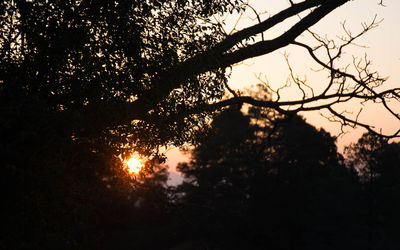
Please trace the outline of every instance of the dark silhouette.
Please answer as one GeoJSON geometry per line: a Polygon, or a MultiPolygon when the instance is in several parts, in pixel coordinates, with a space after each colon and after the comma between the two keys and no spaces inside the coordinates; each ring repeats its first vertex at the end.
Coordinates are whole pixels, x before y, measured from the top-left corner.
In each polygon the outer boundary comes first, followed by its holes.
{"type": "Polygon", "coordinates": [[[358,171],[362,185],[368,211],[368,249],[397,249],[400,245],[400,241],[396,235],[398,230],[395,225],[400,224],[400,218],[398,212],[400,208],[400,203],[398,198],[400,193],[400,185],[399,181],[400,171],[399,165],[400,155],[400,144],[395,142],[389,143],[387,139],[382,138],[372,134],[366,133],[355,143],[346,148],[347,158],[347,164],[358,171]]]}
{"type": "MultiPolygon", "coordinates": [[[[273,109],[281,113],[296,113],[302,111],[325,109],[344,124],[363,126],[371,131],[373,127],[347,116],[336,108],[335,104],[350,101],[354,96],[362,102],[388,100],[397,101],[396,89],[379,92],[377,88],[386,81],[367,66],[368,62],[358,64],[355,70],[361,74],[353,75],[333,67],[350,42],[378,25],[376,20],[365,26],[359,35],[344,37],[342,43],[337,43],[338,47],[332,48],[325,44],[336,44],[329,41],[317,40],[322,45],[317,48],[327,49],[333,57],[327,62],[318,56],[320,51],[300,42],[299,36],[324,17],[351,0],[306,0],[288,5],[286,9],[263,21],[233,34],[226,34],[220,24],[214,24],[209,20],[212,15],[239,12],[246,8],[239,0],[203,1],[191,5],[190,1],[154,2],[121,0],[112,2],[80,1],[4,1],[0,2],[1,21],[0,52],[0,97],[3,116],[10,120],[28,120],[24,116],[30,111],[31,118],[41,119],[51,127],[57,127],[57,133],[86,143],[109,136],[117,145],[125,142],[127,135],[137,151],[144,154],[155,154],[159,146],[173,144],[178,146],[192,139],[199,126],[203,126],[211,112],[233,104],[246,104],[273,109]],[[227,86],[228,75],[226,68],[250,58],[271,53],[289,45],[302,47],[330,76],[322,93],[308,93],[308,84],[292,75],[292,82],[305,94],[302,98],[285,101],[270,96],[280,96],[278,90],[267,98],[238,95],[227,86]],[[307,10],[314,10],[294,23],[289,29],[271,40],[256,38],[262,33],[307,10]],[[233,97],[221,100],[226,91],[230,91],[233,97]]],[[[391,115],[395,113],[384,105],[391,115]]]]}
{"type": "MultiPolygon", "coordinates": [[[[334,108],[335,104],[356,98],[362,101],[398,100],[396,90],[377,91],[385,80],[361,63],[355,68],[360,74],[355,76],[333,67],[348,43],[340,44],[338,48],[327,47],[331,42],[319,41],[320,47],[340,51],[326,63],[318,58],[319,52],[298,41],[302,33],[349,0],[306,0],[296,3],[290,2],[287,8],[261,22],[233,34],[226,34],[220,24],[209,22],[212,15],[240,12],[247,7],[238,0],[166,1],[118,0],[114,1],[0,0],[0,156],[2,203],[4,208],[2,222],[7,231],[0,236],[0,249],[161,249],[176,246],[184,239],[193,240],[202,247],[261,248],[268,246],[279,248],[336,248],[373,246],[396,246],[391,220],[394,212],[382,212],[389,208],[383,197],[390,194],[392,203],[398,186],[394,182],[397,169],[389,166],[396,158],[397,144],[389,144],[374,164],[370,158],[350,166],[368,166],[374,174],[368,181],[376,189],[383,208],[362,203],[373,200],[366,195],[359,203],[359,194],[366,191],[364,178],[360,185],[350,167],[345,169],[334,145],[334,140],[325,132],[316,130],[295,114],[301,111],[326,109],[344,124],[359,125],[375,133],[370,125],[350,118],[334,108]],[[226,69],[249,58],[271,53],[288,45],[302,47],[331,76],[322,93],[307,93],[307,84],[292,76],[293,83],[306,93],[301,99],[282,101],[277,90],[269,90],[268,95],[242,96],[230,89],[226,69]],[[167,173],[159,164],[165,158],[160,152],[161,147],[197,141],[192,163],[180,166],[188,181],[176,189],[166,186],[167,173]],[[149,158],[144,172],[148,179],[134,179],[122,169],[122,160],[134,151],[149,158]],[[285,32],[270,40],[256,37],[300,13],[308,13],[285,32]],[[364,241],[361,235],[370,234],[380,215],[384,213],[384,236],[376,240],[364,241]],[[253,107],[246,116],[234,107],[220,113],[224,108],[244,104],[268,109],[267,113],[253,107]],[[208,125],[214,114],[218,114],[210,131],[213,136],[197,137],[208,125]],[[363,210],[371,221],[364,225],[363,210]],[[227,91],[234,97],[223,98],[227,91]],[[261,123],[251,124],[257,118],[261,123]]],[[[377,25],[375,20],[361,31],[360,36],[377,25]]]]}
{"type": "Polygon", "coordinates": [[[251,123],[255,113],[246,116],[234,107],[221,113],[213,122],[211,132],[201,140],[192,153],[192,162],[179,165],[179,169],[185,176],[185,182],[177,188],[182,194],[182,202],[187,218],[191,236],[212,249],[363,249],[366,245],[362,241],[362,227],[357,221],[361,219],[363,207],[359,199],[360,191],[355,173],[343,166],[341,157],[336,151],[335,140],[326,132],[322,130],[318,131],[298,116],[276,120],[264,127],[251,123]],[[276,127],[273,135],[268,136],[274,124],[276,127]]]}

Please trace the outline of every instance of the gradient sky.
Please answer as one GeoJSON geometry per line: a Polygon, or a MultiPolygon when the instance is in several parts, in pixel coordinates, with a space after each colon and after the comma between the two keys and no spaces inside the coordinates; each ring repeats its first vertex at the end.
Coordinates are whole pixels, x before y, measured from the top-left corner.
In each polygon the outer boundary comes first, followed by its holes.
{"type": "MultiPolygon", "coordinates": [[[[380,25],[360,38],[357,43],[368,47],[362,48],[353,45],[347,49],[347,58],[341,60],[351,62],[351,55],[363,57],[365,53],[372,62],[371,68],[379,72],[381,76],[389,77],[385,84],[388,88],[400,86],[400,4],[399,0],[384,0],[386,7],[378,6],[378,0],[354,0],[339,8],[311,28],[315,32],[322,36],[326,35],[330,38],[343,34],[341,23],[346,20],[346,25],[354,34],[362,30],[361,23],[370,23],[376,14],[378,20],[383,19],[380,25]]],[[[234,67],[230,85],[236,89],[242,89],[258,82],[255,76],[260,74],[268,79],[272,86],[280,86],[279,84],[286,81],[288,74],[287,66],[282,53],[288,53],[291,64],[296,74],[302,77],[307,75],[308,83],[318,89],[325,80],[324,76],[311,72],[310,67],[316,68],[305,51],[292,46],[288,46],[272,54],[245,61],[245,64],[234,67]]],[[[389,117],[376,105],[364,107],[365,112],[361,116],[362,120],[379,128],[388,133],[396,131],[400,127],[400,123],[389,117]]],[[[271,1],[253,0],[249,3],[261,12],[266,11],[265,18],[288,6],[288,0],[277,0],[271,1]]],[[[340,125],[332,123],[320,116],[318,111],[311,113],[301,113],[305,118],[316,127],[322,127],[336,136],[340,131],[340,125]]],[[[348,128],[347,134],[338,138],[338,144],[340,148],[357,139],[365,130],[348,128]]],[[[286,30],[289,26],[282,24],[273,31],[271,37],[286,30]]],[[[250,25],[252,21],[248,18],[243,21],[243,27],[250,25]]],[[[397,104],[396,110],[400,113],[400,106],[397,104]]],[[[302,37],[297,40],[306,39],[302,37]]],[[[355,107],[345,107],[350,109],[355,107]]]]}
{"type": "MultiPolygon", "coordinates": [[[[383,19],[380,25],[366,34],[358,40],[357,43],[368,48],[362,48],[355,46],[349,47],[346,54],[351,63],[351,56],[363,57],[365,53],[372,62],[372,69],[379,72],[381,76],[389,77],[385,85],[389,88],[400,87],[400,0],[383,0],[385,7],[378,5],[379,0],[354,0],[337,9],[310,29],[322,36],[333,38],[344,33],[341,24],[345,20],[346,26],[354,34],[362,30],[361,24],[371,22],[376,14],[378,20],[383,19]]],[[[271,54],[247,60],[241,65],[233,67],[232,76],[229,83],[232,88],[242,90],[258,83],[256,75],[265,76],[273,87],[286,82],[288,75],[288,69],[282,53],[288,53],[292,68],[299,77],[307,76],[308,83],[317,89],[326,80],[323,75],[314,73],[309,69],[314,66],[312,61],[304,50],[292,46],[288,46],[271,54]]],[[[364,109],[361,119],[388,133],[396,131],[400,128],[400,123],[391,118],[375,105],[368,105],[364,109]]],[[[288,0],[275,0],[271,1],[259,0],[250,0],[250,4],[260,13],[266,12],[261,16],[263,20],[289,6],[288,0]]],[[[302,113],[308,122],[319,128],[323,128],[335,136],[340,133],[340,125],[328,121],[317,112],[302,113]]],[[[365,130],[348,128],[345,135],[338,137],[338,145],[340,152],[345,145],[357,140],[365,130]]],[[[167,164],[173,169],[177,162],[187,160],[187,156],[181,155],[176,148],[167,153],[168,158],[167,164]]],[[[295,17],[280,25],[266,35],[266,39],[271,38],[284,31],[299,18],[295,17]]],[[[256,16],[250,12],[239,23],[238,29],[246,27],[255,22],[250,19],[256,16]]],[[[231,16],[225,19],[227,26],[225,30],[229,31],[238,18],[235,16],[231,16]]],[[[400,114],[400,105],[396,104],[395,108],[400,114]]],[[[350,110],[357,107],[344,107],[350,110]]],[[[303,35],[298,40],[306,39],[303,35]]],[[[286,98],[291,99],[290,94],[286,98]]]]}

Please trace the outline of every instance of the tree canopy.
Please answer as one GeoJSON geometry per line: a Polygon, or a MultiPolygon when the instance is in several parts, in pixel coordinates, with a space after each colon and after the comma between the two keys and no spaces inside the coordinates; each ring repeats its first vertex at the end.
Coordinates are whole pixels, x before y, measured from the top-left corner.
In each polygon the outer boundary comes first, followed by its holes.
{"type": "Polygon", "coordinates": [[[359,190],[354,172],[344,167],[341,156],[337,153],[333,138],[325,131],[316,129],[297,116],[277,119],[268,123],[255,111],[245,115],[236,108],[231,108],[220,113],[211,124],[211,133],[203,138],[193,150],[191,162],[179,164],[178,169],[184,174],[185,180],[176,190],[181,193],[181,204],[187,221],[192,223],[185,226],[190,230],[188,236],[203,242],[208,248],[215,249],[249,248],[254,249],[276,248],[283,249],[299,248],[304,249],[351,249],[355,247],[361,249],[363,245],[357,245],[363,238],[354,233],[359,230],[356,220],[364,220],[361,210],[365,209],[359,197],[359,190]]]}
{"type": "Polygon", "coordinates": [[[386,80],[369,68],[369,62],[362,60],[354,64],[352,72],[337,62],[347,46],[377,24],[375,20],[356,35],[347,32],[340,45],[313,34],[318,46],[303,44],[298,37],[334,10],[348,2],[348,0],[320,0],[290,1],[287,8],[254,25],[231,34],[225,33],[220,23],[212,22],[212,16],[240,12],[249,7],[240,0],[206,1],[106,1],[102,3],[91,1],[21,1],[1,1],[1,87],[0,91],[3,113],[25,113],[27,107],[39,105],[41,111],[57,120],[64,120],[63,131],[76,139],[95,138],[104,133],[120,136],[119,143],[134,145],[136,150],[153,154],[161,146],[171,144],[179,145],[192,139],[193,133],[206,122],[211,111],[236,103],[272,108],[281,113],[295,113],[302,111],[326,109],[344,125],[360,125],[372,131],[372,126],[360,122],[335,109],[335,104],[344,103],[354,100],[371,102],[379,101],[394,117],[399,118],[385,101],[398,98],[398,88],[379,92],[378,88],[386,80]],[[281,101],[278,89],[270,99],[260,99],[249,96],[238,96],[234,91],[232,97],[224,98],[224,92],[230,89],[227,83],[229,76],[226,69],[247,59],[270,53],[289,45],[304,48],[317,63],[326,71],[329,78],[322,92],[308,94],[306,82],[293,78],[294,82],[304,94],[301,99],[281,101]],[[288,29],[270,40],[257,37],[298,14],[304,15],[288,29]],[[327,60],[319,57],[323,49],[328,56],[327,60]]]}
{"type": "Polygon", "coordinates": [[[205,248],[216,249],[248,248],[255,249],[291,249],[295,248],[306,249],[395,249],[400,244],[394,233],[398,230],[394,227],[399,219],[398,212],[399,203],[397,197],[399,189],[398,178],[398,163],[399,143],[390,143],[375,134],[364,134],[357,143],[352,144],[347,148],[346,162],[338,152],[334,143],[335,139],[322,129],[318,130],[297,116],[266,121],[256,110],[243,115],[236,107],[225,110],[216,116],[211,125],[211,132],[200,140],[192,152],[191,162],[179,164],[178,169],[184,174],[184,181],[176,190],[180,194],[178,202],[181,208],[180,219],[184,221],[182,233],[183,238],[192,240],[205,248]]]}

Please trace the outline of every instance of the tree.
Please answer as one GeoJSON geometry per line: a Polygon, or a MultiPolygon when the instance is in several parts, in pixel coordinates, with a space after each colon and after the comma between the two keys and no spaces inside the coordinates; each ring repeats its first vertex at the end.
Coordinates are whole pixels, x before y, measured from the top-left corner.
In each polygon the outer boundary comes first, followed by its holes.
{"type": "Polygon", "coordinates": [[[277,118],[273,121],[267,121],[254,109],[246,116],[235,107],[222,112],[213,120],[209,134],[202,138],[192,152],[192,160],[188,163],[179,164],[178,168],[185,176],[184,183],[177,189],[182,193],[180,203],[186,216],[187,226],[183,231],[189,234],[182,237],[200,241],[212,248],[227,249],[246,246],[253,249],[275,248],[290,249],[297,247],[311,249],[352,249],[356,246],[362,248],[359,223],[362,218],[362,204],[357,197],[361,194],[354,174],[343,167],[341,156],[337,153],[333,138],[323,130],[318,130],[308,124],[300,117],[277,118]]]}
{"type": "Polygon", "coordinates": [[[335,109],[334,105],[356,99],[362,101],[379,101],[395,116],[385,100],[398,98],[398,88],[379,92],[376,88],[385,82],[377,73],[370,71],[368,61],[355,64],[355,74],[335,66],[346,46],[377,24],[375,20],[354,37],[349,31],[340,46],[331,47],[331,42],[313,34],[319,46],[314,47],[298,41],[298,37],[331,12],[349,1],[347,0],[308,0],[295,3],[291,1],[288,7],[277,14],[259,23],[230,35],[224,33],[219,24],[210,22],[211,15],[243,10],[246,6],[240,0],[208,1],[120,1],[101,3],[90,1],[68,1],[61,3],[54,1],[2,1],[1,72],[1,95],[3,110],[8,111],[30,99],[42,102],[49,113],[69,122],[67,132],[80,139],[99,134],[99,130],[123,136],[131,135],[130,140],[137,150],[148,153],[159,146],[173,143],[178,145],[191,139],[194,130],[204,122],[209,112],[234,103],[246,103],[257,106],[271,108],[283,113],[296,113],[300,111],[325,109],[344,124],[364,126],[372,131],[372,127],[346,116],[335,109]],[[307,84],[298,79],[293,79],[305,95],[298,100],[281,101],[277,92],[277,98],[267,100],[235,95],[231,98],[220,101],[227,86],[226,68],[249,58],[267,54],[289,45],[305,48],[314,60],[326,70],[330,78],[323,92],[310,95],[305,92],[307,84]],[[312,9],[289,29],[271,40],[257,39],[257,36],[292,17],[312,9]],[[320,49],[325,49],[330,60],[322,60],[318,56],[320,49]]]}
{"type": "Polygon", "coordinates": [[[400,205],[397,197],[400,190],[398,179],[400,175],[399,168],[399,161],[400,143],[392,142],[370,133],[366,133],[361,136],[357,143],[353,143],[346,148],[347,160],[347,165],[357,171],[363,184],[365,199],[367,200],[368,214],[368,238],[370,249],[379,249],[383,248],[392,249],[398,248],[400,243],[396,236],[394,227],[400,220],[398,212],[400,205]]]}
{"type": "MultiPolygon", "coordinates": [[[[95,207],[101,204],[101,194],[110,192],[123,201],[132,189],[131,180],[122,170],[119,155],[125,156],[131,150],[129,137],[139,133],[135,127],[120,123],[110,127],[108,118],[102,119],[101,113],[121,118],[117,107],[125,105],[150,90],[151,85],[149,80],[168,67],[177,63],[178,55],[176,48],[180,48],[179,58],[185,58],[206,44],[213,43],[212,36],[201,33],[201,26],[195,26],[195,17],[221,12],[230,4],[226,1],[216,4],[211,1],[199,2],[189,9],[184,2],[176,2],[171,5],[157,1],[147,3],[142,1],[118,1],[114,2],[82,1],[0,1],[0,113],[0,141],[2,176],[2,191],[6,193],[3,202],[8,205],[4,215],[10,232],[2,237],[2,242],[10,248],[78,248],[86,240],[75,237],[92,226],[91,216],[95,207]],[[170,33],[178,27],[181,33],[170,33]],[[94,114],[88,119],[87,114],[94,114]]],[[[144,141],[142,152],[149,152],[162,141],[160,136],[142,133],[139,139],[144,141]]]]}
{"type": "MultiPolygon", "coordinates": [[[[382,165],[388,165],[388,167],[393,164],[383,164],[387,161],[383,158],[381,156],[388,144],[388,140],[375,135],[368,133],[364,133],[357,143],[353,143],[345,149],[347,156],[347,164],[352,168],[356,169],[359,173],[362,180],[368,182],[381,175],[384,170],[382,165]]],[[[391,160],[389,157],[387,160],[391,160]]]]}

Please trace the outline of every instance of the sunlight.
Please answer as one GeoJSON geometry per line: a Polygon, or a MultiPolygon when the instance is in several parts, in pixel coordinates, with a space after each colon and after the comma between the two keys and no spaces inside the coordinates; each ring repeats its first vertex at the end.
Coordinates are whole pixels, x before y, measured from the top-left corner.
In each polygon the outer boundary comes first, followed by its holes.
{"type": "Polygon", "coordinates": [[[143,166],[143,162],[142,161],[139,157],[133,156],[126,162],[127,169],[130,174],[136,174],[140,172],[143,166]]]}

